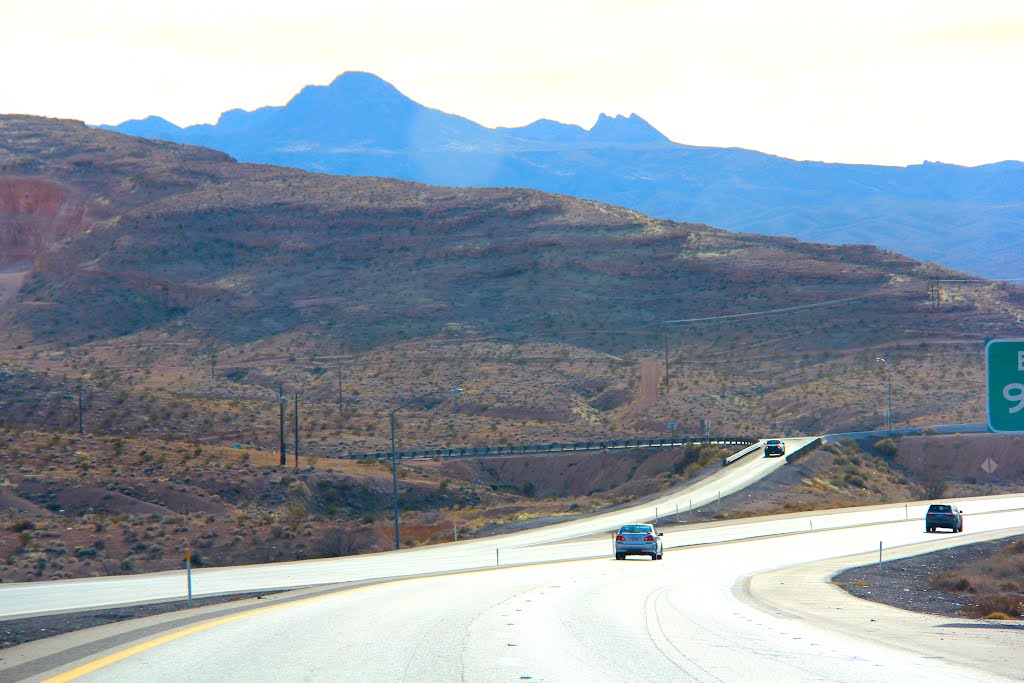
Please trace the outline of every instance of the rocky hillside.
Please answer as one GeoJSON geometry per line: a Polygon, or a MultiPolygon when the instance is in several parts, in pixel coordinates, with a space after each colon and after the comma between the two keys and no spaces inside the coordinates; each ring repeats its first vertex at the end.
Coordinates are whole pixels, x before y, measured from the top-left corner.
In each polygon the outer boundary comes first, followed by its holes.
{"type": "Polygon", "coordinates": [[[0,351],[1,419],[7,425],[77,428],[76,382],[84,381],[85,430],[119,434],[141,433],[274,447],[277,433],[277,387],[302,394],[305,447],[320,452],[387,449],[386,410],[430,389],[463,386],[468,391],[454,400],[409,406],[401,435],[408,447],[597,438],[663,432],[670,421],[693,433],[701,419],[711,419],[715,433],[802,432],[878,425],[884,378],[873,358],[885,354],[895,369],[894,404],[898,422],[980,419],[980,340],[1013,332],[1024,290],[1004,283],[934,284],[959,274],[868,246],[830,246],[719,230],[705,225],[656,220],[622,208],[528,190],[439,188],[388,179],[327,176],[283,168],[237,163],[219,152],[97,131],[77,122],[4,116],[0,120],[0,242],[3,248],[0,351]]]}

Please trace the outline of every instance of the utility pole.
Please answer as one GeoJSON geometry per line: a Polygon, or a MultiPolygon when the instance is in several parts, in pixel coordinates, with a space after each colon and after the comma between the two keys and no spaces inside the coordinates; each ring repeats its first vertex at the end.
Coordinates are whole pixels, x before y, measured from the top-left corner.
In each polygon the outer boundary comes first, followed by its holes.
{"type": "Polygon", "coordinates": [[[286,400],[283,394],[283,386],[279,385],[279,396],[278,400],[280,413],[280,465],[286,465],[286,454],[285,431],[284,423],[285,419],[285,406],[286,400]]]}
{"type": "Polygon", "coordinates": [[[83,412],[83,382],[80,377],[78,384],[78,424],[80,436],[84,435],[83,412]]]}
{"type": "Polygon", "coordinates": [[[880,357],[876,357],[876,362],[881,362],[885,366],[887,379],[887,400],[886,423],[887,434],[891,437],[892,435],[892,416],[891,397],[892,393],[891,372],[890,366],[884,358],[880,357]]]}
{"type": "MultiPolygon", "coordinates": [[[[393,483],[393,506],[395,549],[400,549],[399,524],[399,516],[397,482],[397,461],[395,433],[395,414],[402,409],[420,400],[442,392],[442,390],[435,390],[416,397],[389,411],[391,442],[392,475],[393,483]]],[[[462,393],[462,388],[454,388],[447,390],[447,393],[462,393]]]]}
{"type": "Polygon", "coordinates": [[[295,468],[298,469],[299,465],[299,418],[298,393],[296,389],[294,397],[294,456],[295,468]]]}
{"type": "Polygon", "coordinates": [[[666,393],[668,392],[669,383],[670,381],[669,360],[668,341],[668,329],[667,324],[663,323],[662,326],[663,332],[664,354],[666,393]]]}

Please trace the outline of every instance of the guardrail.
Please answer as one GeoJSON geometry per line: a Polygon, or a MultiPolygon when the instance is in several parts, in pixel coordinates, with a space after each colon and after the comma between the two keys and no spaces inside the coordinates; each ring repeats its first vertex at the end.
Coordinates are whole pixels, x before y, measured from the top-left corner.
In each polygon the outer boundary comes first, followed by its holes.
{"type": "MultiPolygon", "coordinates": [[[[439,457],[444,458],[477,457],[584,451],[595,451],[646,448],[656,448],[677,447],[692,444],[710,444],[730,446],[747,446],[757,444],[759,439],[747,437],[681,437],[683,438],[661,439],[655,438],[626,440],[496,446],[430,449],[414,451],[402,451],[394,453],[396,458],[426,458],[439,457]]],[[[389,458],[393,455],[389,452],[364,453],[324,456],[341,459],[380,459],[389,458]]]]}
{"type": "MultiPolygon", "coordinates": [[[[732,455],[722,459],[722,467],[727,466],[749,454],[757,451],[761,448],[761,444],[757,443],[732,455]]],[[[786,454],[786,461],[805,450],[809,448],[820,446],[823,442],[823,438],[817,438],[786,454]]]]}
{"type": "Polygon", "coordinates": [[[745,449],[742,450],[728,457],[723,457],[722,462],[723,467],[727,466],[747,455],[761,448],[760,443],[758,442],[745,449]]]}

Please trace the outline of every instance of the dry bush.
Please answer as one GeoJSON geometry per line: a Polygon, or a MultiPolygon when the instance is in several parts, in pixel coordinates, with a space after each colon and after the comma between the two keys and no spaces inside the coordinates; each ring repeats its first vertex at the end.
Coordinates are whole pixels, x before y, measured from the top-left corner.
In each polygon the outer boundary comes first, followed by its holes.
{"type": "Polygon", "coordinates": [[[1011,617],[1019,618],[1024,614],[1024,597],[1020,594],[1004,594],[1000,595],[986,595],[964,605],[964,611],[967,615],[976,618],[1003,619],[1011,617]]]}
{"type": "Polygon", "coordinates": [[[899,448],[896,442],[891,438],[885,438],[874,443],[873,448],[884,456],[889,457],[894,457],[898,452],[899,448]]]}
{"type": "Polygon", "coordinates": [[[958,571],[939,574],[929,579],[928,586],[933,589],[950,593],[968,594],[972,596],[964,605],[964,612],[969,616],[980,618],[1005,618],[1020,617],[1024,612],[1024,594],[1020,591],[1024,583],[1024,539],[1019,539],[1007,544],[990,557],[970,564],[958,571]]]}
{"type": "Polygon", "coordinates": [[[927,584],[929,588],[940,591],[950,593],[975,593],[977,590],[970,580],[958,572],[946,572],[928,578],[927,584]]]}

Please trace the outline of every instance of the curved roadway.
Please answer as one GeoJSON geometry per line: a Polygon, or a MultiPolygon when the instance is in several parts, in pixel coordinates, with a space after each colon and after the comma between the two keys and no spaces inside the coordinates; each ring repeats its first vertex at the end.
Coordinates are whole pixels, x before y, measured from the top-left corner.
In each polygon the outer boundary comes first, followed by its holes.
{"type": "MultiPolygon", "coordinates": [[[[294,588],[359,580],[400,577],[432,572],[494,567],[496,563],[506,564],[571,559],[604,554],[606,547],[590,550],[590,555],[580,555],[578,546],[537,547],[546,544],[613,530],[625,522],[650,520],[680,511],[705,505],[747,486],[785,464],[785,458],[763,458],[757,451],[694,485],[621,510],[517,533],[383,553],[327,559],[203,569],[193,571],[193,595],[198,596],[294,588]]],[[[184,570],[148,574],[0,585],[0,619],[82,610],[183,598],[186,593],[184,570]]],[[[787,439],[787,452],[792,453],[815,438],[787,439]]]]}
{"type": "MultiPolygon", "coordinates": [[[[282,594],[260,602],[259,607],[156,633],[130,632],[116,646],[100,651],[83,644],[88,631],[8,650],[8,660],[29,661],[32,648],[73,654],[52,660],[28,680],[162,681],[189,678],[204,680],[569,681],[622,680],[733,681],[898,681],[1017,680],[1024,669],[1024,632],[1020,625],[937,619],[860,601],[825,582],[840,567],[876,561],[879,541],[887,558],[1024,531],[1024,494],[967,500],[966,534],[925,534],[923,528],[924,503],[775,516],[739,523],[714,523],[667,531],[665,561],[613,560],[607,531],[620,519],[642,519],[655,506],[674,505],[676,494],[630,510],[559,526],[496,538],[341,560],[292,563],[345,573],[347,560],[378,561],[391,557],[421,572],[484,565],[479,556],[499,548],[502,562],[544,562],[489,571],[436,575],[351,587],[295,600],[282,594]]],[[[700,483],[701,496],[717,497],[717,480],[700,483]]],[[[758,466],[774,467],[783,460],[754,457],[758,466]]]]}

